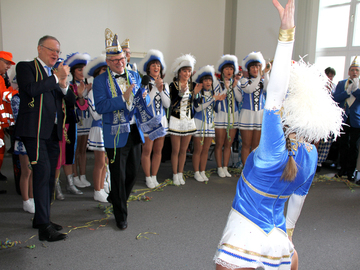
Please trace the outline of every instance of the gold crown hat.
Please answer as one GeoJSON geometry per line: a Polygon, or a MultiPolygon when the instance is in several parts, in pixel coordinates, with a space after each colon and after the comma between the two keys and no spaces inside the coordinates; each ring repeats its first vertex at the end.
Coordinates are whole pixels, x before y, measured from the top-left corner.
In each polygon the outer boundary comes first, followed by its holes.
{"type": "Polygon", "coordinates": [[[119,43],[118,39],[118,35],[113,33],[109,28],[106,28],[105,31],[105,44],[106,54],[109,55],[116,55],[122,53],[122,49],[119,43]]]}
{"type": "Polygon", "coordinates": [[[129,48],[130,49],[129,39],[125,39],[121,44],[121,48],[129,48]]]}
{"type": "Polygon", "coordinates": [[[357,56],[355,56],[355,57],[351,64],[350,68],[353,67],[360,67],[360,62],[357,58],[357,56]]]}

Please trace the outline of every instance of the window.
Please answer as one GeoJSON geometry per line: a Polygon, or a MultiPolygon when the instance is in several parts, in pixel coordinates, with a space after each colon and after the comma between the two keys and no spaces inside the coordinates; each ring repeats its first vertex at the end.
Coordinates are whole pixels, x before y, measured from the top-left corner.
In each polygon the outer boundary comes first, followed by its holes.
{"type": "Polygon", "coordinates": [[[320,0],[319,5],[318,23],[316,45],[316,52],[315,63],[323,70],[329,66],[335,68],[337,74],[334,79],[334,82],[347,78],[348,69],[352,61],[356,55],[360,55],[360,0],[320,0]]]}

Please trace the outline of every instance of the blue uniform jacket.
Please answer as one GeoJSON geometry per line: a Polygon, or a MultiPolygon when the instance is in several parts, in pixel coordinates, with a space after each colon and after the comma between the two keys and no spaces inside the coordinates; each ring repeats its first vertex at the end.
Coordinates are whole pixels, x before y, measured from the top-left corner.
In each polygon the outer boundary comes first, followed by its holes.
{"type": "MultiPolygon", "coordinates": [[[[113,98],[109,88],[108,87],[108,74],[109,73],[105,72],[95,78],[93,84],[94,98],[96,110],[98,113],[102,114],[103,126],[103,130],[104,142],[105,148],[114,148],[114,143],[115,135],[111,135],[111,131],[113,124],[113,112],[118,110],[120,111],[124,111],[125,116],[129,116],[130,112],[127,108],[122,96],[115,97],[113,98]]],[[[145,88],[140,88],[141,84],[141,79],[138,73],[128,70],[129,84],[135,84],[133,90],[134,95],[139,91],[145,92],[145,88]]],[[[126,145],[129,133],[125,132],[119,134],[119,139],[116,140],[116,148],[120,148],[126,145]]],[[[144,142],[144,138],[143,133],[140,128],[140,124],[134,113],[135,120],[142,142],[144,142]]],[[[147,105],[150,101],[149,95],[146,98],[147,105]]],[[[128,121],[132,119],[127,119],[128,121]]]]}
{"type": "Polygon", "coordinates": [[[317,149],[312,145],[296,141],[292,141],[294,158],[298,166],[298,172],[294,180],[291,182],[280,179],[289,157],[279,111],[272,111],[264,109],[261,139],[259,147],[252,151],[248,157],[245,166],[238,182],[235,196],[232,207],[237,211],[256,224],[268,235],[275,227],[286,233],[286,223],[284,215],[284,208],[286,200],[294,193],[301,196],[307,195],[316,171],[317,159],[317,149]]]}
{"type": "Polygon", "coordinates": [[[345,110],[345,113],[343,117],[343,122],[346,122],[348,117],[350,117],[350,124],[351,126],[356,128],[360,128],[360,90],[359,88],[351,94],[356,98],[350,108],[346,102],[346,99],[350,97],[345,90],[345,86],[347,79],[344,80],[340,81],[336,87],[333,97],[335,101],[339,103],[339,106],[345,110]]]}

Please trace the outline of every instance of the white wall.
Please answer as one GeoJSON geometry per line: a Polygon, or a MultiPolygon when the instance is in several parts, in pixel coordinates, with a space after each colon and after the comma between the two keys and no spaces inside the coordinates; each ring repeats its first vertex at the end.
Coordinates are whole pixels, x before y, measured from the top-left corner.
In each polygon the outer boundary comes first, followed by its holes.
{"type": "MultiPolygon", "coordinates": [[[[12,52],[15,62],[33,59],[37,54],[36,48],[38,40],[41,36],[48,34],[56,37],[61,41],[62,58],[73,52],[88,52],[93,58],[104,52],[104,31],[107,27],[119,35],[120,42],[129,37],[132,52],[146,52],[150,49],[158,49],[163,52],[168,68],[166,80],[171,81],[170,67],[176,57],[189,52],[197,58],[196,69],[208,64],[215,64],[223,53],[230,53],[227,48],[234,47],[240,63],[245,56],[252,51],[261,51],[266,60],[272,59],[275,51],[280,22],[278,14],[271,0],[236,0],[237,11],[229,10],[225,13],[225,7],[226,1],[234,6],[234,0],[136,0],[129,1],[117,0],[0,0],[1,27],[0,32],[0,49],[12,52]],[[235,37],[230,44],[224,38],[229,37],[229,33],[225,33],[225,16],[235,16],[236,27],[227,26],[235,37]]],[[[296,39],[294,51],[294,59],[309,54],[308,61],[314,62],[314,51],[316,24],[313,19],[314,1],[318,4],[318,0],[296,0],[296,9],[296,39]]],[[[278,0],[284,6],[288,0],[278,0]]]]}
{"type": "MultiPolygon", "coordinates": [[[[238,0],[236,39],[236,49],[235,53],[239,59],[239,64],[241,64],[243,58],[253,51],[261,51],[266,61],[273,59],[275,52],[279,30],[280,23],[280,19],[277,11],[270,0],[238,0]]],[[[299,55],[303,56],[309,54],[307,61],[314,62],[315,56],[315,51],[311,49],[314,44],[313,32],[316,27],[312,27],[310,19],[313,15],[312,10],[314,0],[296,0],[296,7],[295,21],[296,29],[296,37],[293,56],[295,60],[299,60],[299,55]]],[[[288,0],[278,0],[284,7],[288,0]]]]}
{"type": "MultiPolygon", "coordinates": [[[[130,1],[120,0],[31,0],[0,0],[2,37],[2,49],[13,53],[14,61],[29,60],[34,58],[37,54],[36,48],[39,38],[47,34],[55,36],[61,43],[61,57],[65,58],[67,54],[74,52],[88,52],[93,58],[104,52],[104,28],[109,28],[118,35],[121,42],[126,38],[130,39],[131,50],[135,52],[146,52],[150,49],[158,49],[162,51],[169,71],[172,63],[180,54],[191,53],[197,58],[196,69],[207,64],[215,64],[223,52],[223,42],[225,1],[221,0],[134,0],[130,1]]],[[[167,71],[167,80],[171,80],[172,75],[167,71]]]]}

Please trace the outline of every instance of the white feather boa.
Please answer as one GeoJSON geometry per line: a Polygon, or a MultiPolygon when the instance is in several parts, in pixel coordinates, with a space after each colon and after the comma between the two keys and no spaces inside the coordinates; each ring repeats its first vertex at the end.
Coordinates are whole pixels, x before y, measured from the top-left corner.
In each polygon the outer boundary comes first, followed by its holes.
{"type": "Polygon", "coordinates": [[[327,76],[313,65],[307,64],[302,59],[291,66],[289,85],[289,89],[283,103],[282,112],[282,125],[287,127],[285,134],[286,136],[292,133],[296,133],[297,139],[303,139],[309,142],[316,142],[322,139],[329,140],[331,135],[338,137],[341,130],[343,110],[338,105],[332,98],[326,87],[327,80],[327,76]]]}

